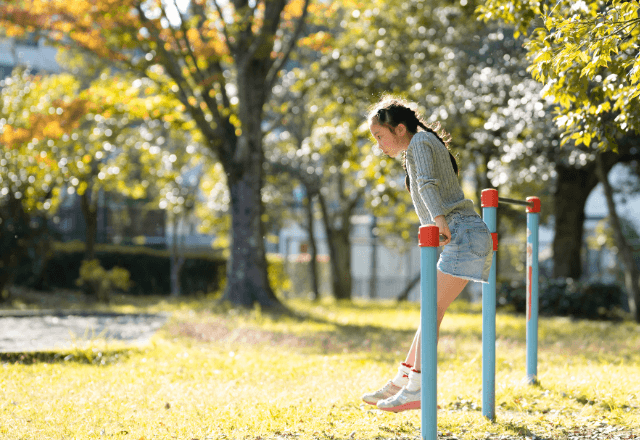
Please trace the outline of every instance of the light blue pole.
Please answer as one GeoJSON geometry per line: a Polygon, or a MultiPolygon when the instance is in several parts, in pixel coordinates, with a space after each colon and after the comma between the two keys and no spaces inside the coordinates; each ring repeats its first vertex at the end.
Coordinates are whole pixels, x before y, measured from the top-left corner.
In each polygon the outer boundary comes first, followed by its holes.
{"type": "Polygon", "coordinates": [[[538,339],[539,285],[539,277],[538,273],[539,267],[539,223],[540,201],[537,197],[528,197],[527,200],[533,205],[527,208],[527,253],[526,284],[527,292],[526,315],[527,319],[526,326],[526,345],[527,383],[532,384],[537,383],[537,361],[538,339]]]}
{"type": "MultiPolygon", "coordinates": [[[[495,369],[496,321],[496,253],[494,252],[493,259],[488,283],[482,283],[482,316],[483,320],[482,329],[482,415],[491,420],[495,420],[495,369]]],[[[482,190],[482,204],[483,218],[494,239],[494,251],[497,249],[497,218],[498,192],[494,189],[482,190]]]]}
{"type": "Polygon", "coordinates": [[[433,225],[419,227],[419,239],[421,250],[421,357],[421,387],[421,430],[422,440],[437,440],[437,274],[436,270],[437,254],[437,247],[439,243],[439,228],[433,225]]]}

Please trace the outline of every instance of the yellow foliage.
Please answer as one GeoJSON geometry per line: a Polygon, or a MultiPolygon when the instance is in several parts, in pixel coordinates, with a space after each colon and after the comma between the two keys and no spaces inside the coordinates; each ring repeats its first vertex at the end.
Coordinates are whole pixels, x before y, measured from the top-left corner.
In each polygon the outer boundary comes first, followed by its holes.
{"type": "Polygon", "coordinates": [[[315,51],[325,51],[331,49],[333,40],[332,35],[321,31],[300,39],[299,44],[300,46],[307,47],[315,51]]]}
{"type": "Polygon", "coordinates": [[[303,12],[304,0],[291,0],[285,7],[283,11],[283,17],[285,21],[291,20],[301,16],[303,12]]]}
{"type": "Polygon", "coordinates": [[[77,189],[78,196],[79,195],[83,195],[86,191],[88,187],[88,186],[87,182],[84,181],[80,183],[77,189]]]}
{"type": "Polygon", "coordinates": [[[0,140],[2,144],[9,148],[13,148],[10,146],[17,144],[21,144],[26,142],[30,139],[29,132],[22,128],[15,128],[10,125],[4,125],[3,131],[0,135],[0,140]]]}

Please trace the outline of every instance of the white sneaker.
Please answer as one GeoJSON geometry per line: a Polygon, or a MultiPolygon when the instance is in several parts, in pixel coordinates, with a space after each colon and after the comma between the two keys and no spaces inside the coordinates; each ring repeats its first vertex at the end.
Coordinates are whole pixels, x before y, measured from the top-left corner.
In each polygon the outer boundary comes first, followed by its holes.
{"type": "Polygon", "coordinates": [[[362,397],[363,401],[367,403],[372,405],[376,405],[379,401],[390,398],[399,392],[401,388],[393,383],[390,379],[382,388],[376,391],[369,393],[364,394],[362,397]]]}
{"type": "Polygon", "coordinates": [[[419,389],[415,391],[408,391],[406,387],[403,387],[400,391],[391,397],[381,400],[377,404],[378,408],[386,411],[395,412],[400,412],[408,410],[417,409],[421,409],[421,390],[419,389]]]}

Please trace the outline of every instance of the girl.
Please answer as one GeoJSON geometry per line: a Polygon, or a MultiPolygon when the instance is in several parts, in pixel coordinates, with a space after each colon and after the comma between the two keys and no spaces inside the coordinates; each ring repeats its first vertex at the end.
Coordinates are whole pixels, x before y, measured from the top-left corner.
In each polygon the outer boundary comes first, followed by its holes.
{"type": "MultiPolygon", "coordinates": [[[[448,150],[449,135],[440,129],[439,124],[427,125],[408,102],[386,95],[369,113],[368,120],[370,130],[382,151],[393,158],[402,155],[406,173],[405,184],[411,195],[415,209],[422,225],[433,224],[438,226],[440,233],[440,246],[444,246],[437,265],[437,321],[438,335],[441,322],[448,307],[463,289],[469,280],[487,283],[492,262],[493,242],[488,228],[474,209],[473,202],[465,198],[458,180],[458,167],[455,159],[448,150]]],[[[379,390],[362,396],[364,401],[384,410],[396,412],[420,408],[421,363],[420,350],[421,330],[419,326],[405,361],[398,368],[398,373],[379,390]]]]}

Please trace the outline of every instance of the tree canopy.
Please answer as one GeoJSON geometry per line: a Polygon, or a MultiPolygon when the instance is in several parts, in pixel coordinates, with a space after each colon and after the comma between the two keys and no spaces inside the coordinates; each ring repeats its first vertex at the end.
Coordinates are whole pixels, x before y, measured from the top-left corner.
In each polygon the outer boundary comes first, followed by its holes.
{"type": "Polygon", "coordinates": [[[616,148],[616,139],[619,135],[639,129],[638,97],[640,93],[640,62],[638,37],[640,33],[640,3],[621,0],[603,1],[589,0],[574,1],[563,0],[550,4],[533,0],[489,0],[477,8],[483,20],[501,20],[515,27],[516,36],[523,35],[530,62],[529,70],[534,78],[544,85],[543,95],[553,100],[557,107],[555,121],[563,133],[563,143],[571,141],[578,145],[595,146],[601,149],[616,148]]]}

